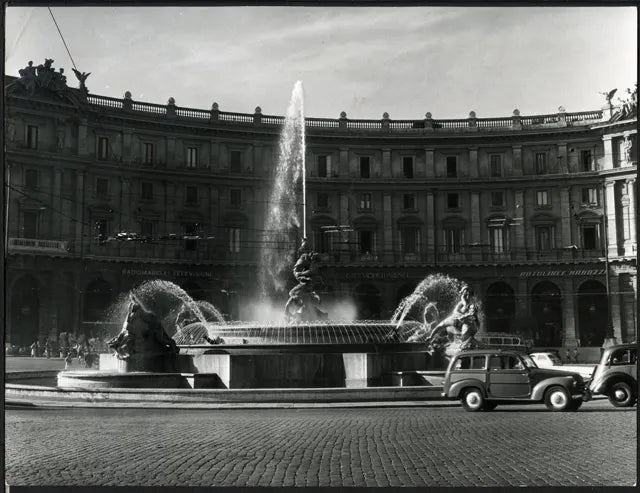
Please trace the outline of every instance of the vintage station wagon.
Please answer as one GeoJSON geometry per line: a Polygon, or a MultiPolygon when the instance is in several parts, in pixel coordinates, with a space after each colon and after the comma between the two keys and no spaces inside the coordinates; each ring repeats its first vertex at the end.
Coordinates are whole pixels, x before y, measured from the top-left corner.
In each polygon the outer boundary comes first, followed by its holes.
{"type": "Polygon", "coordinates": [[[590,392],[597,394],[604,394],[615,407],[630,407],[636,403],[638,386],[637,375],[637,347],[635,343],[611,346],[603,351],[600,362],[595,368],[589,387],[590,392]]]}
{"type": "Polygon", "coordinates": [[[588,397],[585,393],[585,382],[578,373],[546,368],[539,368],[529,356],[518,351],[494,349],[464,350],[452,358],[444,378],[442,396],[451,399],[460,399],[462,405],[466,411],[488,411],[493,409],[500,403],[544,402],[547,408],[553,411],[564,411],[577,410],[588,397]]]}

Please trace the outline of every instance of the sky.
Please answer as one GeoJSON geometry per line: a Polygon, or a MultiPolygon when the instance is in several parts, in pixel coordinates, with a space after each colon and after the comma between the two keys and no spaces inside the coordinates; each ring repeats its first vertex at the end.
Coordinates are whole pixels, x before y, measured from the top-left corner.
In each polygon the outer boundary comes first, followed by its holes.
{"type": "MultiPolygon", "coordinates": [[[[252,113],[258,105],[264,114],[284,115],[294,83],[300,79],[304,84],[306,116],[337,118],[342,110],[351,118],[379,119],[387,111],[392,119],[422,119],[427,111],[435,118],[466,118],[472,109],[480,117],[510,116],[516,107],[524,115],[556,112],[561,104],[569,112],[599,109],[605,102],[601,93],[618,87],[618,97],[637,81],[637,15],[635,7],[240,7],[53,7],[53,12],[78,70],[92,73],[85,83],[91,93],[120,98],[129,90],[134,100],[163,104],[173,96],[178,106],[207,109],[216,101],[222,111],[252,113]]],[[[14,75],[31,60],[37,65],[52,57],[55,68],[64,68],[70,85],[77,87],[70,60],[47,7],[6,7],[5,74],[14,75]]]]}

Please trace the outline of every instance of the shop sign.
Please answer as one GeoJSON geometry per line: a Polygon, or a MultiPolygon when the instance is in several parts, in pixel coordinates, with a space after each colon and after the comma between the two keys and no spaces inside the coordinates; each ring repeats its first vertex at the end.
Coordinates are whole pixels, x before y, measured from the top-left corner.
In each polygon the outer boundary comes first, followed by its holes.
{"type": "Polygon", "coordinates": [[[363,279],[372,280],[399,279],[405,279],[409,278],[409,273],[404,271],[377,272],[369,271],[360,271],[358,272],[349,272],[345,273],[345,279],[350,280],[359,280],[363,279]]]}
{"type": "Polygon", "coordinates": [[[520,272],[520,277],[542,277],[565,276],[596,276],[605,274],[605,269],[579,269],[577,270],[548,270],[532,271],[520,272]]]}
{"type": "Polygon", "coordinates": [[[162,277],[201,277],[212,278],[212,272],[202,271],[165,270],[143,269],[122,269],[122,275],[137,276],[162,277]]]}

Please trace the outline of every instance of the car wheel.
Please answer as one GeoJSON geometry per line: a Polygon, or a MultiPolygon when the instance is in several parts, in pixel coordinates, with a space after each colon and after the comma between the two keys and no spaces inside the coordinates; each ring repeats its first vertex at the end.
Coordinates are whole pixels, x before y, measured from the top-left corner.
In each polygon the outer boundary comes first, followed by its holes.
{"type": "Polygon", "coordinates": [[[559,386],[554,386],[547,390],[545,397],[545,404],[548,409],[552,411],[565,411],[570,409],[572,402],[569,392],[563,387],[559,386]]]}
{"type": "Polygon", "coordinates": [[[629,407],[634,405],[636,401],[636,396],[632,387],[627,382],[617,382],[611,386],[608,395],[609,401],[616,407],[629,407]]]}
{"type": "Polygon", "coordinates": [[[467,390],[463,392],[461,399],[461,403],[463,407],[466,411],[473,412],[482,411],[485,401],[481,391],[475,388],[467,390]]]}
{"type": "Polygon", "coordinates": [[[488,401],[485,401],[482,411],[490,411],[494,410],[497,406],[497,403],[488,401]]]}

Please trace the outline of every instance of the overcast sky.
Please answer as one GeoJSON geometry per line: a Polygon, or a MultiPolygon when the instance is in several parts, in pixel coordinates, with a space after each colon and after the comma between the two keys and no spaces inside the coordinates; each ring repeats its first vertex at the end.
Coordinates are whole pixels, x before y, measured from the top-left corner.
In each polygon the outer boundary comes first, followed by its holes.
{"type": "MultiPolygon", "coordinates": [[[[351,118],[379,118],[386,110],[395,119],[423,118],[428,110],[437,118],[465,118],[472,109],[481,117],[510,115],[515,107],[523,114],[552,113],[562,104],[568,112],[599,109],[605,100],[597,93],[619,87],[618,96],[637,81],[637,17],[635,8],[629,7],[463,7],[152,7],[56,7],[51,7],[79,71],[92,72],[86,83],[91,93],[120,97],[129,89],[134,99],[163,104],[172,96],[178,106],[208,108],[216,101],[222,110],[251,113],[258,104],[265,114],[284,114],[294,82],[302,79],[305,90],[305,109],[307,116],[336,118],[342,110],[351,118]]],[[[77,86],[70,61],[47,7],[6,7],[6,74],[15,75],[32,59],[36,65],[51,57],[56,68],[64,67],[70,85],[77,86]]]]}

